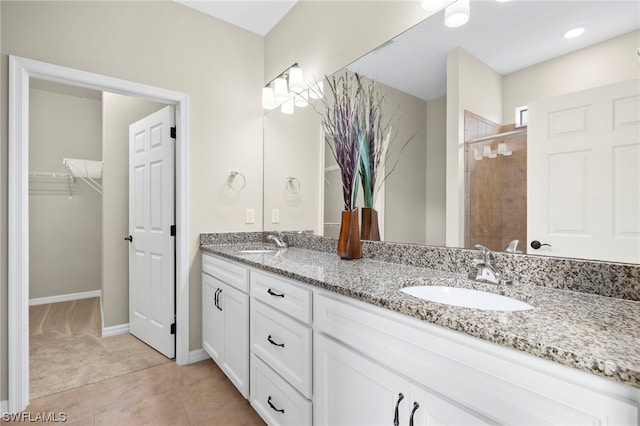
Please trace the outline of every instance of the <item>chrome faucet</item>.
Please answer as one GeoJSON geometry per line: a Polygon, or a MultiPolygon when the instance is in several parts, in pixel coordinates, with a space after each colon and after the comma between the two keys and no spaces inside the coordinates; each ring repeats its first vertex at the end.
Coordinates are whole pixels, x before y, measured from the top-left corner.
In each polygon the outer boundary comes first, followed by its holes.
{"type": "Polygon", "coordinates": [[[517,247],[519,240],[515,239],[515,240],[510,241],[504,249],[503,251],[507,253],[522,253],[522,251],[518,250],[517,247]]]}
{"type": "Polygon", "coordinates": [[[269,234],[266,239],[273,241],[278,248],[287,248],[288,246],[284,239],[284,236],[280,233],[276,233],[278,234],[269,234]]]}
{"type": "Polygon", "coordinates": [[[478,244],[475,247],[480,250],[481,257],[472,260],[473,264],[478,270],[469,274],[469,278],[479,281],[497,284],[501,282],[499,273],[495,269],[493,265],[494,257],[492,251],[486,247],[478,244]]]}

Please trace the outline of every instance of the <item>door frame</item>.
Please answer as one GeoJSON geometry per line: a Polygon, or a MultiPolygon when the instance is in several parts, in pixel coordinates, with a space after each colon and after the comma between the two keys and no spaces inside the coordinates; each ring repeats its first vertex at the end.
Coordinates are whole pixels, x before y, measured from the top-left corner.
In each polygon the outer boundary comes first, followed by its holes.
{"type": "Polygon", "coordinates": [[[189,179],[188,168],[188,94],[178,92],[16,56],[10,55],[9,62],[8,220],[8,412],[18,412],[24,410],[29,402],[29,332],[28,328],[29,278],[29,179],[29,79],[34,78],[102,91],[106,91],[162,103],[175,105],[176,113],[175,197],[177,234],[176,239],[176,364],[181,365],[189,364],[189,323],[188,198],[189,179]]]}

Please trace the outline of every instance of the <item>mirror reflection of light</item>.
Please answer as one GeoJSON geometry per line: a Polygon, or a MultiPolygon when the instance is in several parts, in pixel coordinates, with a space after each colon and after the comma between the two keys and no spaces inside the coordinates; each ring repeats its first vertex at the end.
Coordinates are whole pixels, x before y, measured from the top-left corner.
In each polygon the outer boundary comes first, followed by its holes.
{"type": "Polygon", "coordinates": [[[445,26],[453,28],[458,27],[463,25],[467,23],[469,19],[470,13],[470,0],[458,0],[449,6],[445,10],[445,26]]]}
{"type": "Polygon", "coordinates": [[[566,31],[563,35],[564,38],[572,38],[577,37],[581,35],[585,32],[585,28],[583,27],[577,27],[566,31]]]}

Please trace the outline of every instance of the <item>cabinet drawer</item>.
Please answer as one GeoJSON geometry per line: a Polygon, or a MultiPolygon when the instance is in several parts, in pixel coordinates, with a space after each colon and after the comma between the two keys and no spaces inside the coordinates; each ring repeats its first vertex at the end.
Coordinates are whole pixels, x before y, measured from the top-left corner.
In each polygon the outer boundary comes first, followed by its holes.
{"type": "Polygon", "coordinates": [[[267,424],[272,425],[311,425],[312,409],[311,402],[307,400],[256,356],[251,354],[251,390],[250,403],[267,424]]]}
{"type": "Polygon", "coordinates": [[[285,313],[306,324],[310,324],[312,313],[311,309],[312,297],[311,290],[287,280],[257,271],[251,273],[251,296],[256,299],[285,313]]]}
{"type": "Polygon", "coordinates": [[[204,253],[202,255],[202,270],[203,272],[215,277],[227,284],[243,292],[248,293],[249,289],[249,269],[241,265],[204,253]]]}
{"type": "Polygon", "coordinates": [[[312,390],[311,369],[311,348],[312,332],[310,328],[266,305],[257,301],[252,301],[251,308],[251,350],[306,397],[310,398],[312,390]]]}

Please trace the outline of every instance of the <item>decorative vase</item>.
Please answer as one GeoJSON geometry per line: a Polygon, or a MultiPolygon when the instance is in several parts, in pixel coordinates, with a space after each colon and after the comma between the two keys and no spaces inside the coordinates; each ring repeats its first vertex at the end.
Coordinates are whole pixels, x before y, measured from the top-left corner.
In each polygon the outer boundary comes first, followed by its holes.
{"type": "Polygon", "coordinates": [[[341,259],[360,259],[362,255],[360,237],[358,208],[342,211],[340,234],[338,239],[337,252],[341,259]]]}
{"type": "Polygon", "coordinates": [[[369,207],[362,207],[362,216],[361,239],[363,240],[380,241],[380,237],[378,221],[378,215],[377,211],[373,208],[369,207]]]}

